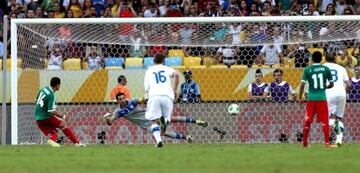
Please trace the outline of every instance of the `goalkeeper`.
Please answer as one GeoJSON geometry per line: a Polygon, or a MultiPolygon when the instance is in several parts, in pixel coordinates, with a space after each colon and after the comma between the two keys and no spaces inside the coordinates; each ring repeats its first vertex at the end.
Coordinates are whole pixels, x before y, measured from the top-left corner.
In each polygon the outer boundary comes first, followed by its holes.
{"type": "MultiPolygon", "coordinates": [[[[116,100],[119,106],[113,113],[106,113],[103,117],[104,121],[109,125],[111,126],[113,122],[114,121],[119,118],[122,117],[126,118],[129,121],[136,124],[142,128],[151,131],[151,122],[145,118],[145,109],[142,108],[137,105],[140,104],[144,102],[144,100],[142,99],[125,99],[125,94],[120,92],[116,95],[116,100]]],[[[201,119],[190,117],[185,117],[179,116],[177,117],[173,117],[170,122],[175,122],[192,123],[205,127],[209,124],[205,121],[201,119]]],[[[164,136],[169,137],[173,139],[186,140],[187,140],[188,143],[192,143],[192,136],[173,131],[167,131],[161,134],[164,136]]]]}

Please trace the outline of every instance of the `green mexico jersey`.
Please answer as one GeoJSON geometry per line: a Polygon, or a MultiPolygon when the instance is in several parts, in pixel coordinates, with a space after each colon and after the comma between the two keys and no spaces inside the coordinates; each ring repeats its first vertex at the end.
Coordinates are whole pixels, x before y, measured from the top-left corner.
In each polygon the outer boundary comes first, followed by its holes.
{"type": "Polygon", "coordinates": [[[305,68],[302,77],[302,82],[306,82],[307,81],[309,85],[308,94],[307,100],[312,101],[322,101],[326,100],[326,95],[325,91],[327,86],[327,81],[332,81],[332,76],[331,72],[329,68],[320,64],[314,64],[310,66],[305,68]]]}
{"type": "Polygon", "coordinates": [[[55,102],[56,99],[54,91],[50,88],[52,87],[43,87],[39,92],[36,98],[36,104],[34,113],[35,115],[35,119],[38,120],[44,120],[49,118],[53,115],[52,114],[51,112],[55,110],[56,107],[55,102]]]}

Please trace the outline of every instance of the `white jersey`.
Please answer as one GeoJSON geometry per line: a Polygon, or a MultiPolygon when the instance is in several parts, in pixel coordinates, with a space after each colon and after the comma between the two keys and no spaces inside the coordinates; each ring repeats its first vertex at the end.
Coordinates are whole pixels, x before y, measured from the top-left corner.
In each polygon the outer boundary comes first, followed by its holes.
{"type": "Polygon", "coordinates": [[[48,70],[61,70],[62,68],[63,62],[63,58],[61,54],[60,54],[56,56],[55,54],[51,54],[49,59],[48,66],[48,70]]]}
{"type": "Polygon", "coordinates": [[[174,93],[171,80],[172,76],[177,72],[173,69],[169,67],[165,66],[161,64],[162,65],[156,65],[152,66],[147,70],[145,75],[144,84],[145,90],[148,94],[149,99],[154,96],[167,96],[172,99],[174,100],[174,93]]]}
{"type": "Polygon", "coordinates": [[[331,72],[334,83],[334,85],[332,88],[328,89],[326,89],[326,95],[329,96],[335,96],[333,95],[340,96],[346,96],[345,82],[349,80],[349,78],[347,72],[345,68],[337,64],[333,63],[325,63],[323,65],[329,68],[331,72]]]}
{"type": "Polygon", "coordinates": [[[99,56],[93,57],[89,56],[88,61],[88,69],[91,70],[95,70],[103,68],[101,66],[101,58],[99,56]]]}

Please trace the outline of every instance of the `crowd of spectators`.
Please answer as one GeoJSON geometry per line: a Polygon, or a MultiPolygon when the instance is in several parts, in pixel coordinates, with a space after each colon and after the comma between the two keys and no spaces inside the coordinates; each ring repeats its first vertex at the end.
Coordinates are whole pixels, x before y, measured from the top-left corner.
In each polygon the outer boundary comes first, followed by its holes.
{"type": "Polygon", "coordinates": [[[0,12],[0,17],[7,14],[13,18],[70,18],[93,17],[177,17],[184,16],[188,17],[205,16],[213,17],[222,16],[269,16],[292,15],[343,15],[360,14],[360,0],[8,0],[7,8],[2,8],[0,12]]]}
{"type": "MultiPolygon", "coordinates": [[[[221,25],[217,24],[213,26],[214,32],[198,32],[202,29],[187,23],[176,30],[163,27],[151,28],[147,25],[137,29],[127,30],[122,30],[119,35],[120,40],[133,42],[132,46],[112,45],[95,45],[80,43],[68,43],[64,46],[59,43],[48,45],[47,59],[48,69],[60,69],[56,65],[61,66],[65,58],[78,57],[89,64],[88,69],[98,69],[104,67],[104,58],[109,57],[143,57],[152,56],[157,53],[167,54],[169,49],[182,49],[186,56],[213,57],[217,62],[230,66],[236,64],[243,64],[250,67],[254,65],[258,66],[278,64],[284,64],[284,56],[295,59],[295,67],[304,67],[308,65],[309,53],[308,49],[315,46],[298,44],[288,45],[282,44],[286,38],[283,28],[274,27],[270,30],[263,26],[259,25],[248,26],[236,24],[221,25]],[[199,47],[165,47],[159,46],[145,47],[143,43],[151,39],[167,39],[171,42],[183,45],[193,40],[204,41],[199,39],[200,34],[210,40],[219,40],[230,44],[226,46],[205,48],[199,47]],[[266,40],[274,40],[273,45],[262,45],[250,47],[236,46],[247,41],[261,43],[266,40]],[[243,30],[252,31],[247,36],[241,35],[243,30]]],[[[360,0],[8,0],[7,8],[0,8],[0,17],[6,14],[11,18],[90,18],[95,17],[102,18],[117,17],[201,17],[240,16],[285,16],[350,15],[360,14],[360,0]]],[[[347,54],[349,46],[358,47],[355,42],[341,42],[337,52],[345,66],[355,61],[351,58],[360,53],[353,51],[352,55],[347,54]]],[[[322,28],[317,28],[317,35],[325,36],[333,31],[330,25],[322,28]]],[[[293,30],[291,37],[298,38],[293,35],[307,35],[302,30],[293,30]]],[[[325,48],[331,44],[315,45],[325,48]]],[[[66,28],[62,28],[62,33],[66,32],[66,28]]],[[[2,41],[2,34],[0,30],[0,38],[2,41]]],[[[0,48],[4,45],[0,44],[0,48]]]]}

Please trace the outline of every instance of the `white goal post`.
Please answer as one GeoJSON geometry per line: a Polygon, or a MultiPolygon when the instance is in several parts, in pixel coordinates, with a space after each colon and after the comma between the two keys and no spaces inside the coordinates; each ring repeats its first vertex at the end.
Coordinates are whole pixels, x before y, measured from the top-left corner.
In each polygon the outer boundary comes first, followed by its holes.
{"type": "MultiPolygon", "coordinates": [[[[262,24],[267,25],[264,32],[272,31],[272,27],[277,27],[283,30],[283,38],[282,45],[305,44],[313,44],[322,42],[352,40],[360,39],[360,16],[342,16],[287,16],[265,17],[208,17],[150,18],[90,18],[68,19],[11,19],[11,131],[11,144],[27,143],[28,138],[23,141],[19,141],[19,130],[20,126],[19,121],[25,121],[18,118],[25,113],[31,113],[32,111],[19,112],[19,84],[20,72],[25,73],[32,70],[39,70],[41,67],[31,65],[27,66],[23,64],[21,69],[18,68],[18,59],[22,58],[23,63],[27,63],[24,59],[38,56],[37,52],[41,47],[46,48],[47,41],[50,39],[56,39],[60,40],[58,32],[59,26],[67,26],[73,30],[72,35],[67,39],[73,42],[77,42],[97,44],[108,44],[131,45],[132,41],[118,38],[118,29],[123,30],[128,30],[117,26],[122,24],[131,25],[142,25],[147,24],[151,25],[150,30],[164,24],[164,27],[172,27],[172,24],[183,25],[190,23],[195,25],[199,25],[197,29],[201,41],[193,40],[188,40],[188,42],[172,41],[167,39],[159,40],[150,40],[146,43],[141,41],[140,45],[155,46],[174,46],[183,47],[187,46],[210,47],[235,46],[239,47],[259,45],[268,45],[279,44],[273,42],[273,37],[269,36],[260,41],[256,41],[249,39],[240,40],[238,45],[233,45],[231,40],[226,42],[228,28],[218,32],[218,28],[210,32],[214,35],[206,35],[206,31],[210,31],[211,27],[215,28],[220,27],[227,28],[231,24],[256,26],[261,28],[262,24]],[[293,39],[291,31],[287,32],[284,28],[290,28],[294,31],[301,32],[304,24],[312,26],[306,28],[315,28],[313,32],[304,30],[303,39],[293,39]],[[342,28],[343,33],[339,32],[327,34],[326,32],[333,32],[328,28],[328,24],[332,24],[337,28],[342,28]],[[113,26],[118,28],[114,29],[106,30],[105,26],[113,26]],[[24,55],[19,56],[19,50],[22,50],[24,55]],[[19,42],[19,33],[23,38],[19,42]],[[201,30],[202,25],[204,25],[205,30],[201,30]],[[220,34],[220,39],[214,33],[220,34]],[[50,28],[47,31],[41,28],[50,28]],[[27,57],[27,53],[33,55],[27,57]],[[31,35],[28,38],[26,34],[31,35]],[[85,32],[89,32],[88,36],[85,32]],[[326,28],[321,31],[321,28],[326,28]]],[[[248,133],[249,130],[245,130],[238,126],[246,125],[240,121],[229,125],[229,131],[234,131],[227,141],[232,142],[274,142],[274,138],[269,139],[259,131],[259,135],[263,135],[263,138],[247,140],[247,137],[238,137],[240,132],[248,133]]],[[[236,99],[228,97],[230,99],[214,100],[209,99],[205,104],[217,103],[225,107],[229,101],[238,102],[250,112],[252,103],[242,102],[242,98],[236,99]]],[[[214,124],[225,124],[237,118],[231,117],[222,118],[214,117],[208,117],[204,114],[199,114],[205,116],[210,122],[214,121],[214,124]]],[[[208,132],[200,131],[194,132],[200,136],[205,136],[214,133],[208,132]]],[[[219,108],[214,111],[221,115],[221,111],[226,117],[226,108],[219,108]]],[[[208,105],[202,105],[194,104],[193,108],[205,109],[208,105]]],[[[75,107],[75,103],[70,102],[75,98],[69,95],[68,105],[75,107]]],[[[348,137],[350,141],[360,142],[359,137],[348,137]]],[[[204,142],[212,142],[218,139],[205,137],[205,138],[204,142]]],[[[136,87],[136,90],[141,94],[142,85],[136,87]]],[[[248,38],[252,31],[248,28],[242,30],[247,31],[248,38]]],[[[54,75],[62,75],[63,71],[57,71],[54,75]]],[[[218,51],[214,49],[215,54],[212,53],[208,56],[215,56],[218,51]]],[[[49,83],[44,82],[40,82],[41,87],[49,83]]],[[[302,111],[303,107],[298,107],[296,111],[302,111]]],[[[262,110],[252,110],[260,114],[262,110]]],[[[30,60],[31,63],[38,64],[38,62],[30,60]]],[[[92,103],[91,99],[83,103],[92,103]]],[[[303,119],[298,119],[300,125],[303,119]]],[[[45,77],[40,73],[39,78],[45,77]]],[[[79,101],[75,102],[80,104],[84,102],[79,101]]],[[[251,68],[251,64],[245,64],[251,68]]],[[[254,126],[255,130],[259,126],[254,126]]],[[[39,143],[36,138],[35,143],[39,143]]],[[[30,144],[35,141],[29,141],[30,144]]],[[[291,109],[295,108],[291,105],[291,109]]],[[[242,114],[238,116],[246,116],[242,114]]],[[[91,139],[87,139],[92,143],[91,139]]],[[[289,78],[286,80],[293,80],[289,78]]]]}

